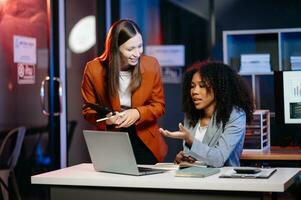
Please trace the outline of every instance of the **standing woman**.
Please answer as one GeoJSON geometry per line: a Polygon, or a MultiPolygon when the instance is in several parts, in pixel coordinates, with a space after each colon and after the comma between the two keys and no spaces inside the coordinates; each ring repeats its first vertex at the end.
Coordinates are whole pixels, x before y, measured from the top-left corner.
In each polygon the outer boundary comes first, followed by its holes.
{"type": "Polygon", "coordinates": [[[159,127],[156,120],[165,113],[165,104],[163,87],[160,74],[160,66],[155,58],[143,55],[143,42],[140,30],[136,24],[130,20],[119,20],[112,25],[107,35],[104,51],[101,56],[87,63],[84,72],[81,89],[84,105],[95,104],[109,108],[118,114],[115,115],[109,114],[109,119],[97,123],[96,120],[100,117],[97,112],[88,106],[83,106],[83,115],[86,120],[95,125],[100,130],[114,130],[125,131],[129,133],[131,143],[133,148],[137,163],[142,164],[153,164],[163,161],[167,152],[167,146],[162,136],[159,131],[159,127]]]}
{"type": "Polygon", "coordinates": [[[242,152],[244,142],[246,127],[246,123],[251,121],[253,110],[253,99],[250,90],[240,76],[228,66],[221,63],[207,61],[209,62],[199,62],[187,69],[183,82],[183,110],[185,114],[184,125],[179,124],[179,131],[172,132],[162,129],[159,130],[165,136],[174,138],[183,139],[184,143],[183,147],[185,151],[180,151],[175,158],[175,162],[188,161],[193,162],[196,160],[201,161],[208,165],[216,167],[229,166],[240,166],[240,156],[242,152]]]}

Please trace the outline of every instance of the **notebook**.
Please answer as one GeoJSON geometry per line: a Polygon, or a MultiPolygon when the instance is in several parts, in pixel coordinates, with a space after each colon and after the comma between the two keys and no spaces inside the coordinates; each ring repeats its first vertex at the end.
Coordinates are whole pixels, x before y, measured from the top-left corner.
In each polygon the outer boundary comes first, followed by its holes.
{"type": "Polygon", "coordinates": [[[196,166],[189,166],[191,167],[182,168],[181,170],[181,168],[176,171],[175,176],[180,177],[193,177],[202,178],[216,174],[220,172],[220,169],[218,168],[211,168],[203,166],[204,167],[196,166]]]}
{"type": "Polygon", "coordinates": [[[88,149],[91,159],[93,165],[96,171],[122,174],[135,175],[137,176],[142,175],[161,173],[167,170],[158,169],[143,167],[138,167],[135,158],[129,137],[127,132],[100,131],[88,130],[83,131],[84,136],[88,149]]]}

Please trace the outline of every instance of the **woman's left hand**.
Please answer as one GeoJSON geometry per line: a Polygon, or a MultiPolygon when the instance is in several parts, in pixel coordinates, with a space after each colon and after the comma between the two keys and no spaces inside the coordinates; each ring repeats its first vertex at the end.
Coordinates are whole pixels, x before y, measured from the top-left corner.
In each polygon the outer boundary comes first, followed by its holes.
{"type": "Polygon", "coordinates": [[[129,109],[120,113],[120,117],[116,120],[115,125],[116,123],[116,128],[125,128],[129,127],[135,123],[140,117],[140,114],[138,110],[136,109],[129,109]]]}
{"type": "Polygon", "coordinates": [[[185,151],[180,151],[176,156],[174,162],[176,164],[180,164],[182,162],[194,163],[196,160],[196,159],[190,156],[188,156],[183,152],[185,151]]]}

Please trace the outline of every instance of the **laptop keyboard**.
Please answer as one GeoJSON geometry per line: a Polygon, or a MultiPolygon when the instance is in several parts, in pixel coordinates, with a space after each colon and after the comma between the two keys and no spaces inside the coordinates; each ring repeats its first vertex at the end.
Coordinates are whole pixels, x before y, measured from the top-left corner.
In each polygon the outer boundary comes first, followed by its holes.
{"type": "Polygon", "coordinates": [[[158,169],[143,167],[138,167],[138,171],[141,173],[161,173],[165,171],[166,170],[158,169]]]}

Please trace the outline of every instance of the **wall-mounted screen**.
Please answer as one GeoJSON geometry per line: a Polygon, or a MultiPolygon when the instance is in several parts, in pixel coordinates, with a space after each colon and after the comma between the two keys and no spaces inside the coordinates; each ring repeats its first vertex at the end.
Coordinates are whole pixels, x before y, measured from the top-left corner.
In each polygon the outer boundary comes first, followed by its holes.
{"type": "Polygon", "coordinates": [[[301,124],[301,71],[284,71],[283,74],[283,93],[284,113],[284,123],[289,124],[301,124]]]}

